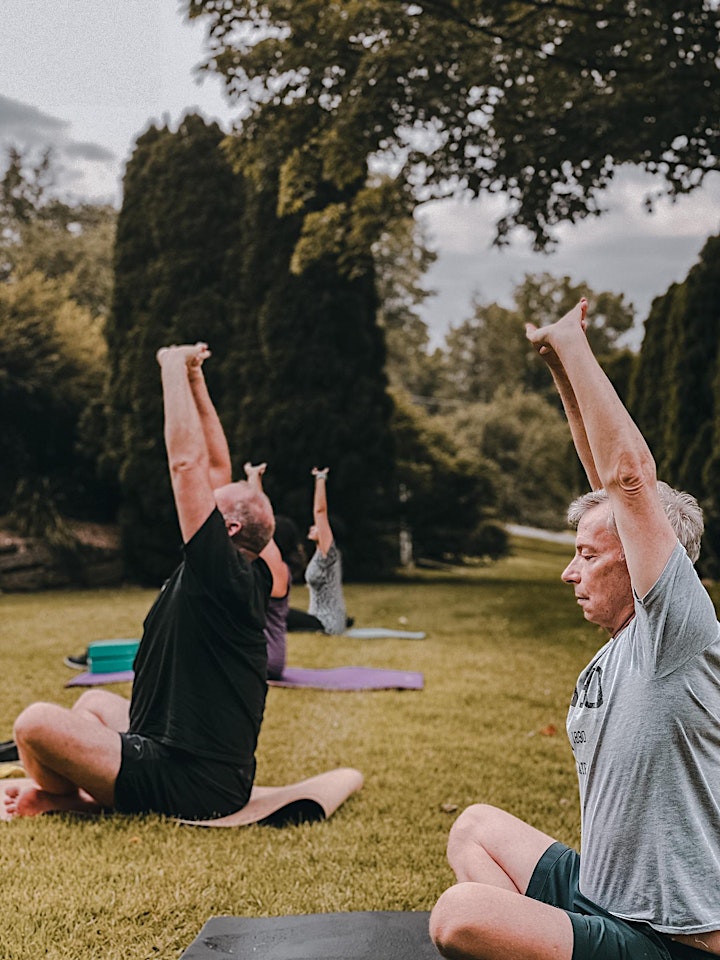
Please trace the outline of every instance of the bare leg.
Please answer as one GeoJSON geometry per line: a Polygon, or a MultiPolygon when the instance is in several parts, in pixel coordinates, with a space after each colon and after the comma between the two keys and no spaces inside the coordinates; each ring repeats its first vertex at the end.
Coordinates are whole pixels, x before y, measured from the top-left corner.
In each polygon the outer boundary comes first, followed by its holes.
{"type": "Polygon", "coordinates": [[[571,922],[565,911],[512,892],[486,884],[467,882],[458,884],[443,893],[432,912],[430,920],[430,935],[441,954],[451,960],[571,960],[574,940],[571,922]]]}
{"type": "Polygon", "coordinates": [[[448,843],[448,860],[459,882],[441,896],[431,915],[430,933],[439,951],[450,960],[561,960],[571,960],[573,948],[573,931],[569,918],[564,911],[523,896],[538,861],[554,841],[552,837],[539,831],[506,812],[490,806],[477,804],[465,810],[452,827],[448,843]]]}
{"type": "MultiPolygon", "coordinates": [[[[121,742],[118,732],[101,721],[96,714],[83,708],[70,710],[53,704],[37,703],[27,708],[17,719],[14,730],[21,761],[34,783],[6,794],[6,811],[13,815],[30,815],[53,809],[69,809],[88,810],[88,805],[112,807],[114,800],[114,785],[121,763],[121,742]]],[[[114,718],[119,719],[119,709],[114,718]]]]}
{"type": "Polygon", "coordinates": [[[129,728],[129,708],[130,704],[128,699],[112,692],[101,690],[91,690],[83,692],[72,707],[73,711],[84,711],[97,719],[110,729],[119,732],[126,732],[129,728]]]}
{"type": "Polygon", "coordinates": [[[458,881],[470,881],[486,883],[512,892],[524,894],[536,865],[542,855],[554,842],[553,838],[503,810],[485,804],[476,804],[466,809],[458,818],[451,829],[448,842],[448,859],[458,881]]]}

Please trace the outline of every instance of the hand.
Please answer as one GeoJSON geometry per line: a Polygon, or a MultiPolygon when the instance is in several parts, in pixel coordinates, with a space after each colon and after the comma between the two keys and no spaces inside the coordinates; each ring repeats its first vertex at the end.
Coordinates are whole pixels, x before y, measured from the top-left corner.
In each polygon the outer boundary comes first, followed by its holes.
{"type": "Polygon", "coordinates": [[[539,328],[530,322],[525,325],[526,336],[539,354],[551,366],[555,363],[559,363],[555,349],[555,343],[557,339],[575,331],[579,325],[580,329],[585,333],[587,326],[586,315],[588,303],[587,299],[583,297],[578,304],[574,307],[558,321],[539,328]]]}
{"type": "Polygon", "coordinates": [[[243,466],[244,471],[248,480],[259,479],[265,472],[267,468],[267,463],[264,462],[254,466],[249,460],[243,466]]]}
{"type": "Polygon", "coordinates": [[[172,345],[160,348],[156,354],[156,359],[160,366],[171,356],[180,356],[184,358],[186,364],[190,370],[197,369],[201,367],[204,360],[211,356],[211,352],[208,347],[207,343],[200,342],[190,345],[172,345]]]}
{"type": "Polygon", "coordinates": [[[313,477],[317,480],[321,479],[326,480],[329,473],[329,466],[321,469],[317,467],[313,467],[311,472],[313,477]]]}

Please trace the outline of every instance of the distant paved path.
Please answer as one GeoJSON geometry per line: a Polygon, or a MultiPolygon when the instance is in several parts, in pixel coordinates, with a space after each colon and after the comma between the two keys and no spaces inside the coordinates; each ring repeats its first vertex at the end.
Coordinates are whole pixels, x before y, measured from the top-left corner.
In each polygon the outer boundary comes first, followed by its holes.
{"type": "Polygon", "coordinates": [[[570,531],[556,532],[558,531],[547,531],[527,526],[512,524],[506,524],[506,529],[510,534],[549,541],[571,544],[575,544],[575,534],[570,531]]]}

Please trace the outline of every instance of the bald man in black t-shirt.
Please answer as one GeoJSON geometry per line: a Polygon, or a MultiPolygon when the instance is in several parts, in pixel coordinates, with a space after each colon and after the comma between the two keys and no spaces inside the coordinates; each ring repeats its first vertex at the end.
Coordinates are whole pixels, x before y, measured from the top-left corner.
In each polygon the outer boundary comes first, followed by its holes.
{"type": "Polygon", "coordinates": [[[255,749],[265,704],[267,655],[263,629],[271,581],[270,572],[259,554],[274,532],[271,502],[243,481],[232,483],[227,442],[203,378],[202,363],[210,354],[205,343],[160,349],[157,356],[161,371],[165,416],[165,439],[173,491],[183,542],[183,561],[164,586],[145,620],[143,636],[135,662],[135,679],[131,701],[107,691],[84,692],[72,709],[45,703],[32,704],[17,719],[14,732],[21,760],[29,776],[28,785],[7,790],[6,809],[12,815],[31,815],[51,810],[94,810],[111,807],[125,813],[154,812],[192,820],[226,815],[248,802],[255,771],[255,749]]]}

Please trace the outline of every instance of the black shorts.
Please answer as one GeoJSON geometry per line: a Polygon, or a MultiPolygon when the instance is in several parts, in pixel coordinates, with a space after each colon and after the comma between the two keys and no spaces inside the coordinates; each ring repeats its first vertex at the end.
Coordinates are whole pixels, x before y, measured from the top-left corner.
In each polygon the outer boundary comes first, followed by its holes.
{"type": "Polygon", "coordinates": [[[579,889],[580,856],[577,852],[557,841],[548,848],[538,862],[528,885],[526,896],[566,911],[573,927],[574,942],[572,960],[708,960],[711,954],[673,941],[668,937],[657,933],[646,923],[624,921],[612,915],[583,896],[579,889]]]}
{"type": "Polygon", "coordinates": [[[115,809],[122,813],[157,813],[183,819],[200,820],[221,817],[237,811],[248,803],[255,773],[255,761],[243,767],[200,757],[167,746],[139,734],[121,733],[122,749],[121,765],[115,785],[115,809]]]}

